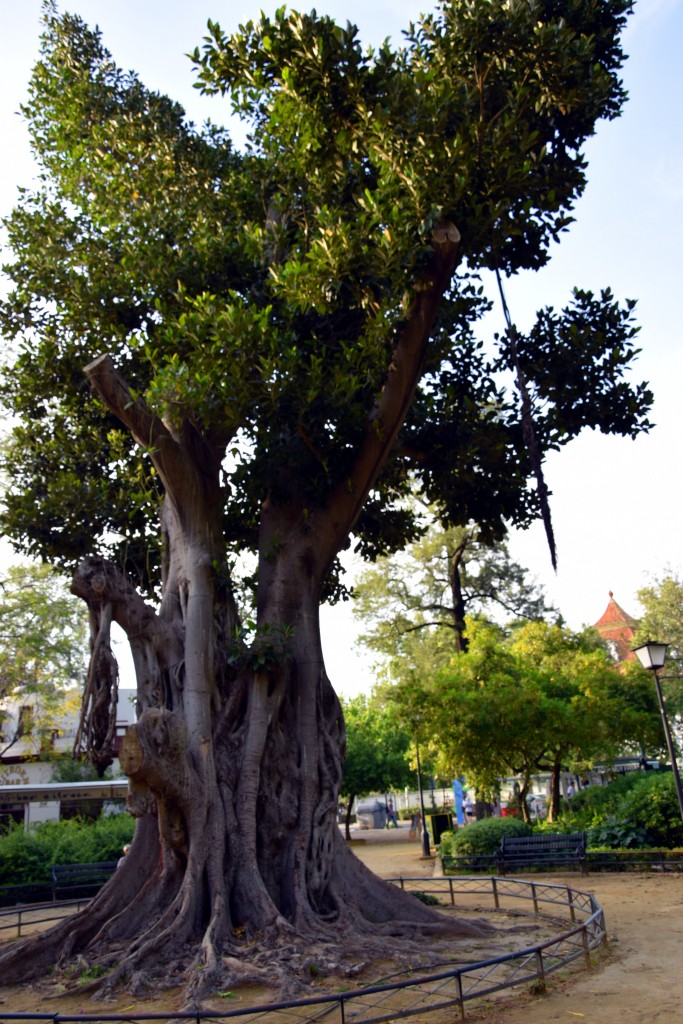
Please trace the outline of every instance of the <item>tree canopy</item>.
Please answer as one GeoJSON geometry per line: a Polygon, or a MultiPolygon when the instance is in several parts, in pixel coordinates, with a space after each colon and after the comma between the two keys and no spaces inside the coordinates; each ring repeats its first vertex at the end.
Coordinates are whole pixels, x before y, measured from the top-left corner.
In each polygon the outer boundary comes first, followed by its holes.
{"type": "Polygon", "coordinates": [[[666,663],[662,675],[667,677],[663,683],[671,709],[679,717],[683,717],[683,581],[678,573],[667,572],[647,586],[640,589],[637,596],[644,612],[639,621],[635,636],[635,643],[639,644],[654,640],[668,644],[666,663]]]}
{"type": "Polygon", "coordinates": [[[364,50],[353,25],[342,29],[327,18],[279,11],[227,36],[216,23],[194,57],[202,89],[231,96],[234,109],[251,124],[249,145],[238,153],[223,130],[187,124],[181,108],[117,67],[96,32],[47,4],[42,50],[24,110],[42,173],[7,222],[15,288],[0,310],[0,325],[11,346],[2,397],[18,420],[8,458],[11,476],[4,527],[24,549],[72,566],[88,551],[107,552],[147,587],[158,585],[158,534],[153,525],[163,485],[146,452],[110,409],[91,399],[82,371],[98,353],[109,352],[132,392],[170,429],[202,440],[222,463],[223,536],[230,550],[257,549],[261,502],[295,502],[302,525],[343,488],[350,505],[324,556],[329,565],[352,525],[360,550],[370,555],[396,548],[411,537],[411,516],[396,504],[411,473],[447,523],[480,522],[483,534],[501,536],[507,523],[525,524],[539,512],[538,494],[526,486],[534,462],[524,435],[519,396],[501,382],[512,367],[523,379],[540,453],[563,445],[586,426],[633,435],[645,426],[650,392],[624,378],[636,354],[631,301],[621,307],[609,292],[577,291],[564,312],[543,310],[528,336],[502,336],[485,348],[473,332],[487,305],[478,278],[487,269],[509,274],[544,265],[586,183],[581,147],[600,117],[616,117],[624,97],[617,75],[623,57],[616,37],[629,3],[562,3],[506,3],[447,3],[409,29],[402,49],[364,50]],[[401,339],[415,332],[415,318],[431,328],[404,364],[401,339]]]}
{"type": "Polygon", "coordinates": [[[661,748],[662,736],[652,689],[638,670],[627,678],[612,662],[594,631],[577,633],[541,622],[526,623],[509,632],[486,622],[470,622],[471,643],[467,651],[452,657],[449,665],[427,674],[408,673],[383,694],[407,726],[415,722],[429,740],[438,771],[456,778],[462,775],[485,793],[495,793],[500,777],[520,776],[522,805],[533,775],[549,772],[553,783],[550,810],[551,821],[559,814],[559,777],[562,769],[584,770],[600,758],[607,763],[627,744],[661,748]]]}
{"type": "Polygon", "coordinates": [[[346,753],[340,793],[347,801],[346,827],[347,833],[354,800],[358,796],[374,793],[385,793],[414,783],[415,777],[408,760],[412,738],[400,726],[391,712],[362,694],[355,698],[342,701],[346,728],[346,753]]]}

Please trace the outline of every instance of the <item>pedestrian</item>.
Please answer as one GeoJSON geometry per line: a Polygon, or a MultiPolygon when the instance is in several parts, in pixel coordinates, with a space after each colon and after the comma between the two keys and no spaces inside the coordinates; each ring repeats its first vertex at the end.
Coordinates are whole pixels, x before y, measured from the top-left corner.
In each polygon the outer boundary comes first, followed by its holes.
{"type": "Polygon", "coordinates": [[[390,798],[387,803],[387,819],[386,828],[388,829],[393,821],[394,827],[399,828],[398,823],[395,812],[393,802],[390,798]]]}
{"type": "Polygon", "coordinates": [[[119,859],[117,863],[117,869],[120,868],[124,861],[126,856],[130,849],[130,844],[125,844],[122,849],[123,855],[119,859]]]}
{"type": "Polygon", "coordinates": [[[421,815],[419,812],[412,815],[409,836],[410,839],[414,839],[418,838],[419,833],[421,825],[421,815]]]}
{"type": "Polygon", "coordinates": [[[575,792],[575,787],[573,781],[570,781],[567,787],[566,795],[568,800],[569,800],[574,796],[575,792]]]}

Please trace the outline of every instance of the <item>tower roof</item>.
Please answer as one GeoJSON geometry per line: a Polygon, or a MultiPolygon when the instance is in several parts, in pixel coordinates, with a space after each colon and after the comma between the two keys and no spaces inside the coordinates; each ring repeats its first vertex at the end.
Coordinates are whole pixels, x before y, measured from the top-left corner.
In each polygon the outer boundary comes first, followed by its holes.
{"type": "Polygon", "coordinates": [[[638,621],[626,613],[614,599],[613,592],[609,590],[609,600],[606,610],[594,626],[603,638],[611,646],[618,661],[632,660],[634,656],[631,649],[638,621]]]}
{"type": "Polygon", "coordinates": [[[638,621],[626,613],[614,599],[612,591],[609,591],[609,601],[606,609],[602,616],[595,624],[595,628],[601,631],[602,628],[613,628],[619,626],[627,626],[633,630],[638,626],[638,621]]]}

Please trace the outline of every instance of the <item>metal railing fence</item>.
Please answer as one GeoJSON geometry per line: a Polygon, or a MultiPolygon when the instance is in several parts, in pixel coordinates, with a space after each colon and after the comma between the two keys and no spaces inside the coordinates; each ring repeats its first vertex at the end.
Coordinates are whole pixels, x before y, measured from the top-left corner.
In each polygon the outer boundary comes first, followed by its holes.
{"type": "Polygon", "coordinates": [[[603,911],[592,894],[564,885],[508,878],[475,876],[477,877],[401,878],[390,880],[405,890],[434,897],[456,909],[468,897],[488,897],[496,910],[502,911],[525,904],[528,913],[572,925],[556,936],[524,949],[473,963],[440,964],[437,973],[426,972],[399,981],[336,994],[220,1011],[108,1014],[13,1013],[1,1011],[1,1021],[50,1021],[54,1024],[71,1024],[75,1022],[98,1022],[185,1021],[199,1023],[246,1018],[248,1022],[271,1024],[311,1024],[324,1020],[330,1024],[377,1024],[444,1010],[456,1010],[461,1021],[465,1021],[465,1006],[469,1002],[521,984],[544,984],[547,976],[580,960],[587,969],[591,967],[591,953],[607,941],[603,911]]]}

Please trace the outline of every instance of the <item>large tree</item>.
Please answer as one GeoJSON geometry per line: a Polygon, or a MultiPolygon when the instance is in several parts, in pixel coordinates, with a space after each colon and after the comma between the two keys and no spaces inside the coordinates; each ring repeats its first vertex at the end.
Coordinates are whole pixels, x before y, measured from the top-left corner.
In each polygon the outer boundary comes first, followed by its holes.
{"type": "Polygon", "coordinates": [[[139,823],[126,863],[85,913],[2,956],[0,979],[18,981],[71,954],[113,968],[102,985],[142,981],[153,964],[157,982],[186,975],[191,996],[250,977],[289,986],[294,973],[293,947],[326,942],[330,961],[336,949],[384,952],[385,935],[445,926],[437,914],[366,872],[346,846],[335,821],[344,752],[344,718],[324,665],[318,619],[320,601],[339,592],[335,559],[350,539],[368,556],[400,546],[413,535],[401,503],[413,475],[445,523],[478,522],[492,537],[547,510],[541,459],[587,426],[634,435],[645,426],[650,392],[624,379],[635,353],[632,304],[578,290],[564,313],[544,310],[526,337],[511,328],[484,350],[472,330],[486,307],[477,276],[486,269],[503,276],[542,266],[586,184],[583,144],[601,118],[617,117],[622,101],[620,41],[630,0],[451,0],[409,28],[402,49],[365,50],[354,27],[280,10],[227,36],[215,23],[195,60],[202,89],[232,97],[234,110],[250,123],[250,143],[238,153],[222,129],[188,125],[181,108],[117,67],[96,33],[47,2],[42,46],[25,110],[42,178],[22,198],[7,224],[15,286],[0,313],[11,359],[3,396],[16,419],[4,524],[20,546],[75,570],[73,590],[87,602],[95,628],[94,651],[104,690],[114,674],[107,652],[108,625],[115,619],[129,636],[137,674],[139,716],[119,754],[139,823]],[[246,551],[256,553],[256,571],[236,577],[246,551]],[[242,601],[253,592],[253,620],[242,601]]]}

